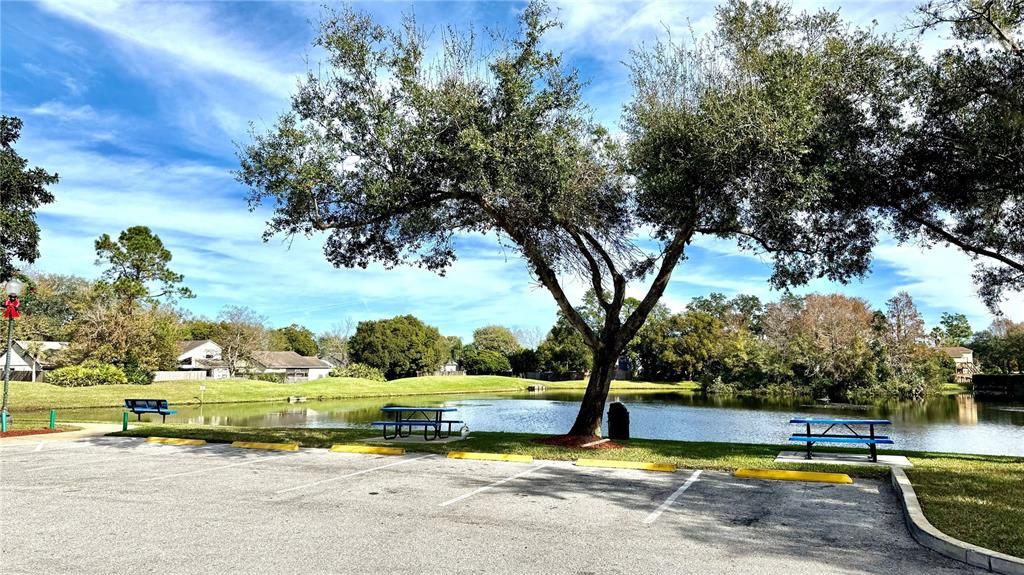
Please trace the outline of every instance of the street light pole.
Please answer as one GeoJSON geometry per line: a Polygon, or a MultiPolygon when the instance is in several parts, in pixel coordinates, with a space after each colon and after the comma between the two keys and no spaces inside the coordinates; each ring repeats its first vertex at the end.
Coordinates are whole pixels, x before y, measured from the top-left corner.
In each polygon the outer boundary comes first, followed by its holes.
{"type": "Polygon", "coordinates": [[[6,284],[8,297],[3,303],[4,310],[1,316],[7,320],[7,332],[5,362],[3,374],[3,382],[2,405],[0,405],[0,431],[6,432],[9,424],[9,387],[11,358],[13,351],[13,334],[14,320],[21,316],[18,310],[20,303],[18,296],[21,292],[22,284],[15,279],[6,284]]]}
{"type": "MultiPolygon", "coordinates": [[[[8,425],[8,405],[9,389],[10,369],[12,350],[14,317],[7,317],[7,332],[5,361],[3,377],[2,407],[0,407],[0,418],[2,418],[3,430],[5,432],[8,425]]],[[[5,317],[7,315],[5,309],[5,317]]],[[[16,297],[12,295],[11,298],[16,297]]]]}

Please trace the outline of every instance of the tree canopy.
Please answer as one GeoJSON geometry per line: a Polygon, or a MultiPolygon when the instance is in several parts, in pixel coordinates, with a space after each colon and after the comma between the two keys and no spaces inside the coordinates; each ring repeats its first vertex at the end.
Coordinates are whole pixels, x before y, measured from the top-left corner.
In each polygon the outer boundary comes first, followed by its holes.
{"type": "Polygon", "coordinates": [[[293,351],[301,355],[314,357],[318,355],[319,350],[317,342],[312,331],[305,327],[297,324],[293,324],[274,330],[270,335],[270,346],[273,351],[293,351]]]}
{"type": "Polygon", "coordinates": [[[496,325],[482,327],[474,330],[472,345],[481,350],[487,350],[496,352],[507,358],[511,357],[521,346],[515,334],[507,327],[496,325]]]}
{"type": "Polygon", "coordinates": [[[593,355],[591,378],[571,435],[599,435],[603,409],[617,360],[657,304],[689,243],[702,234],[737,240],[741,247],[772,256],[775,287],[799,284],[821,276],[841,282],[867,271],[876,225],[858,202],[876,141],[889,131],[901,111],[883,69],[904,65],[909,58],[892,43],[844,25],[834,13],[793,14],[778,5],[734,1],[719,10],[716,30],[707,41],[688,47],[667,42],[636,53],[631,66],[634,94],[624,119],[626,142],[621,146],[588,117],[577,72],[565,68],[559,55],[542,48],[542,37],[558,26],[546,4],[532,1],[522,13],[519,29],[481,50],[471,36],[445,35],[441,55],[429,60],[426,39],[410,17],[400,29],[388,29],[355,10],[327,11],[316,43],[327,55],[325,66],[302,81],[291,107],[267,133],[255,133],[240,153],[239,181],[249,187],[252,207],[268,202],[275,208],[264,236],[327,233],[324,256],[338,267],[415,264],[441,273],[455,261],[455,234],[495,232],[526,261],[533,276],[553,295],[565,324],[574,328],[593,355]],[[602,325],[590,325],[568,298],[562,284],[573,275],[587,281],[604,313],[602,325]],[[628,283],[649,281],[649,289],[628,314],[623,314],[628,283]]]}
{"type": "Polygon", "coordinates": [[[173,256],[157,235],[146,226],[133,226],[123,231],[115,242],[108,234],[101,235],[96,241],[97,265],[107,265],[102,277],[106,281],[110,283],[115,293],[127,300],[135,301],[141,299],[155,301],[162,297],[173,296],[188,298],[194,297],[190,289],[179,285],[185,278],[168,267],[173,256]]]}
{"type": "Polygon", "coordinates": [[[896,79],[914,87],[904,98],[904,120],[898,131],[885,141],[876,165],[864,175],[878,178],[878,184],[863,199],[874,204],[891,222],[896,237],[901,240],[954,245],[976,258],[975,278],[981,296],[994,311],[1007,291],[1024,291],[1024,183],[1024,47],[1020,44],[1024,27],[1024,5],[1018,0],[931,0],[920,7],[916,24],[922,30],[949,29],[955,42],[896,79]]]}
{"type": "Polygon", "coordinates": [[[0,115],[0,188],[3,192],[3,208],[0,213],[0,282],[7,282],[18,270],[17,261],[31,265],[39,256],[39,227],[34,213],[40,206],[54,202],[54,195],[46,188],[59,182],[57,173],[52,174],[40,167],[28,168],[28,161],[17,153],[13,146],[19,138],[23,124],[20,118],[0,115]]]}
{"type": "Polygon", "coordinates": [[[390,379],[415,376],[419,372],[434,372],[449,358],[449,343],[439,332],[437,328],[427,325],[412,315],[405,315],[382,320],[360,322],[348,342],[351,360],[379,369],[390,379]]]}

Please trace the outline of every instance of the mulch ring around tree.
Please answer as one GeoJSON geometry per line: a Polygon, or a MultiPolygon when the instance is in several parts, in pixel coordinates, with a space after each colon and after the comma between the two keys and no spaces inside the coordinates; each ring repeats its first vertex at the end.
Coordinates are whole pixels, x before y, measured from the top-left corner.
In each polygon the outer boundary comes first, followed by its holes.
{"type": "Polygon", "coordinates": [[[541,444],[555,446],[572,449],[619,449],[625,446],[615,443],[607,439],[596,436],[553,436],[542,438],[534,439],[533,442],[541,444]]]}
{"type": "Polygon", "coordinates": [[[0,438],[13,437],[31,435],[55,433],[66,431],[65,429],[60,429],[38,428],[36,429],[17,429],[4,432],[0,432],[0,438]]]}

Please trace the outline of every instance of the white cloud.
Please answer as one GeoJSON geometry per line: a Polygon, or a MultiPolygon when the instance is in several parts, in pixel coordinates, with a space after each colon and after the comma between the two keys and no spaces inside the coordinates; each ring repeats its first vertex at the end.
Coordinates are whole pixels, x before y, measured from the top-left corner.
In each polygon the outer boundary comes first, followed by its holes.
{"type": "MultiPolygon", "coordinates": [[[[284,96],[294,87],[294,67],[285,67],[275,53],[252,41],[251,30],[244,28],[227,29],[216,25],[219,19],[209,5],[196,3],[140,3],[115,0],[94,0],[87,2],[48,0],[43,2],[44,7],[53,12],[79,21],[130,44],[133,50],[142,49],[163,56],[178,67],[202,70],[243,80],[267,92],[284,96]]],[[[297,66],[299,54],[294,54],[297,66]]]]}
{"type": "Polygon", "coordinates": [[[52,117],[62,122],[98,122],[99,116],[96,111],[89,105],[71,106],[59,101],[48,101],[32,108],[28,112],[34,115],[52,117]]]}

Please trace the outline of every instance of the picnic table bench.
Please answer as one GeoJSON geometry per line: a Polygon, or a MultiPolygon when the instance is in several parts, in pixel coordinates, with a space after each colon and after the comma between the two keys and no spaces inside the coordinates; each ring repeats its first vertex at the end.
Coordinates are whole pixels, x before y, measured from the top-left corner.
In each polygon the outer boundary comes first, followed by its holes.
{"type": "Polygon", "coordinates": [[[168,401],[163,399],[124,399],[125,408],[138,415],[138,420],[141,421],[142,414],[149,413],[154,413],[161,414],[164,423],[167,415],[176,413],[176,410],[169,409],[168,401]]]}
{"type": "Polygon", "coordinates": [[[870,455],[869,460],[877,463],[877,445],[893,445],[894,441],[888,435],[876,435],[874,429],[876,425],[892,425],[890,420],[842,419],[791,419],[789,423],[805,425],[805,433],[792,435],[788,441],[801,442],[806,444],[806,459],[812,459],[812,446],[816,443],[859,444],[868,446],[870,455]],[[844,428],[850,432],[847,434],[829,434],[831,430],[838,426],[844,428]],[[812,433],[812,425],[828,425],[826,429],[818,433],[812,433]],[[852,426],[868,426],[868,434],[859,433],[852,426]]]}
{"type": "Polygon", "coordinates": [[[451,425],[464,423],[460,420],[453,420],[443,419],[443,414],[457,411],[457,408],[447,407],[426,407],[416,406],[412,407],[391,406],[380,409],[384,414],[393,414],[393,420],[372,421],[371,425],[382,427],[384,439],[390,440],[399,437],[410,437],[413,427],[423,427],[424,440],[443,439],[451,436],[451,425]],[[388,431],[389,427],[395,427],[395,432],[389,436],[388,431]],[[441,433],[442,426],[448,426],[445,434],[441,433]],[[408,428],[407,432],[403,433],[403,428],[408,428]],[[428,434],[433,430],[433,435],[428,434]]]}

